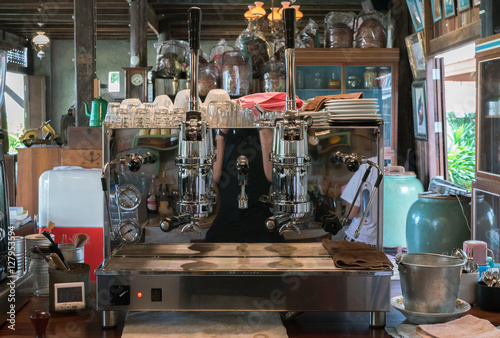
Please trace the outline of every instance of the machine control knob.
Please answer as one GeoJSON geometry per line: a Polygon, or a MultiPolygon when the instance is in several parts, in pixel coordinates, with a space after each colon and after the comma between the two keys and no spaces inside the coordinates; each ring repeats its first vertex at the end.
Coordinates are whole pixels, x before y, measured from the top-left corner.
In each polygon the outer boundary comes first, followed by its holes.
{"type": "Polygon", "coordinates": [[[139,171],[142,165],[142,160],[141,162],[140,158],[132,158],[128,163],[128,167],[130,171],[135,172],[139,171]]]}
{"type": "Polygon", "coordinates": [[[110,304],[113,305],[130,305],[130,286],[128,285],[111,285],[110,288],[110,304]]]}

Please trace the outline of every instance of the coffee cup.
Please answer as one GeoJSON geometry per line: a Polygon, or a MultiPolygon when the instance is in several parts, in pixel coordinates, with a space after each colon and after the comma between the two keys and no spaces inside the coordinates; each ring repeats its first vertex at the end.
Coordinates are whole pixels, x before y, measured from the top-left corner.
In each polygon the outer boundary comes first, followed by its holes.
{"type": "Polygon", "coordinates": [[[467,255],[468,257],[473,259],[473,262],[479,265],[486,265],[488,260],[487,250],[491,253],[493,259],[493,251],[487,247],[487,243],[483,241],[473,240],[468,240],[463,242],[463,250],[467,255]]]}

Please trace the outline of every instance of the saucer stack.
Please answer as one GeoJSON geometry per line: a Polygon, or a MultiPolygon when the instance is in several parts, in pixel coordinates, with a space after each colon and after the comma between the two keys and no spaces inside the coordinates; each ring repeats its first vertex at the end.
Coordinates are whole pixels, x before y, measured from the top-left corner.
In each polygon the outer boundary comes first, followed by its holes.
{"type": "Polygon", "coordinates": [[[320,127],[325,126],[323,127],[328,127],[328,123],[329,115],[327,111],[321,111],[317,112],[300,112],[300,116],[309,116],[312,118],[313,122],[313,127],[320,127]]]}
{"type": "Polygon", "coordinates": [[[379,113],[378,99],[374,98],[368,98],[366,99],[353,99],[331,100],[326,102],[326,111],[329,115],[328,123],[331,124],[362,123],[381,122],[382,120],[379,113]]]}

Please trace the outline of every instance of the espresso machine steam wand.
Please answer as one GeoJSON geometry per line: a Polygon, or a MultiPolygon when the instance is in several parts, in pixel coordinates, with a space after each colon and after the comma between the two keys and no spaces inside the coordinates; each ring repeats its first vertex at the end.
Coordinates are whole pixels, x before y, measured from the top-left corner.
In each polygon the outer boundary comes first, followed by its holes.
{"type": "Polygon", "coordinates": [[[190,87],[189,110],[186,114],[186,121],[180,123],[179,142],[179,150],[175,162],[178,167],[179,200],[177,204],[178,216],[162,219],[159,226],[163,231],[168,232],[182,225],[182,232],[184,236],[188,231],[202,234],[198,225],[200,219],[208,217],[212,210],[216,197],[213,191],[213,164],[215,160],[212,135],[207,122],[202,120],[198,100],[198,66],[200,43],[201,17],[201,8],[193,7],[188,10],[188,37],[190,48],[190,66],[191,72],[190,87]]]}
{"type": "Polygon", "coordinates": [[[273,216],[266,219],[266,226],[269,231],[279,231],[280,235],[287,231],[291,231],[300,235],[300,228],[295,223],[310,212],[311,206],[308,195],[307,186],[308,170],[311,160],[308,154],[307,135],[307,129],[310,124],[301,119],[296,107],[294,57],[295,37],[295,8],[285,8],[283,12],[285,36],[285,61],[287,74],[286,89],[287,96],[285,117],[277,122],[274,130],[272,151],[269,157],[273,167],[272,184],[272,193],[266,201],[270,203],[273,216]]]}

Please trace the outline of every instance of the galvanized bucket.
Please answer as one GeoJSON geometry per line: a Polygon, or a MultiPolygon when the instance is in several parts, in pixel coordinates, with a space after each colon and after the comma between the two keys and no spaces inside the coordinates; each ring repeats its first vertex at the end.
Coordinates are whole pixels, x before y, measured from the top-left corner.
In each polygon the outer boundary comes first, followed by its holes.
{"type": "Polygon", "coordinates": [[[405,310],[424,313],[453,313],[455,309],[459,289],[461,273],[465,260],[461,258],[435,254],[421,253],[407,253],[405,254],[400,254],[396,257],[396,261],[400,275],[405,310]]]}
{"type": "Polygon", "coordinates": [[[72,244],[60,244],[59,247],[64,257],[67,262],[78,263],[84,263],[84,246],[78,247],[76,247],[72,244]]]}

